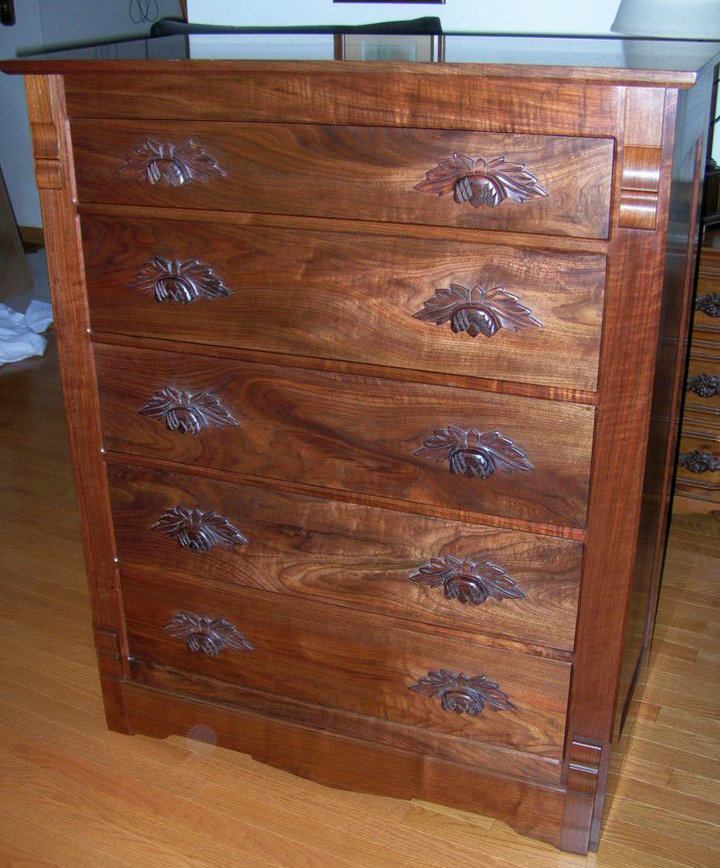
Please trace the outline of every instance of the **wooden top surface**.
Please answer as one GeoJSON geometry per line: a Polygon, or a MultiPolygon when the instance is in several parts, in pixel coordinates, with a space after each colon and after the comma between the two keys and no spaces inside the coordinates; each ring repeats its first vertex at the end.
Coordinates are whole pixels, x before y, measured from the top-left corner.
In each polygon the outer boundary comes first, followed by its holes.
{"type": "Polygon", "coordinates": [[[414,73],[501,75],[507,77],[533,75],[616,84],[686,87],[693,85],[699,70],[720,57],[720,42],[606,37],[446,34],[440,37],[422,36],[317,33],[297,33],[243,33],[180,35],[65,49],[27,57],[0,61],[0,70],[11,73],[76,73],[91,68],[109,73],[167,70],[169,64],[178,69],[189,68],[200,74],[200,65],[210,64],[213,72],[253,68],[258,63],[297,69],[318,64],[323,71],[357,64],[382,74],[390,68],[414,73]],[[343,41],[342,60],[337,60],[338,40],[343,41]]]}

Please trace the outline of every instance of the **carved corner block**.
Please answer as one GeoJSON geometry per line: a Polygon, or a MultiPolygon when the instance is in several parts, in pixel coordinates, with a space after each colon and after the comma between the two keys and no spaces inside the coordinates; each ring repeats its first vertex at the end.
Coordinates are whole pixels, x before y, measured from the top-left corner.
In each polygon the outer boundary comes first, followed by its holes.
{"type": "Polygon", "coordinates": [[[62,189],[66,182],[64,141],[66,137],[64,99],[62,84],[56,77],[28,76],[26,87],[28,103],[32,110],[31,115],[34,119],[31,123],[31,128],[36,178],[38,189],[62,189]]]}
{"type": "Polygon", "coordinates": [[[652,230],[656,229],[659,204],[659,195],[661,156],[660,147],[651,147],[628,145],[624,152],[619,204],[619,225],[625,228],[652,230]]]}

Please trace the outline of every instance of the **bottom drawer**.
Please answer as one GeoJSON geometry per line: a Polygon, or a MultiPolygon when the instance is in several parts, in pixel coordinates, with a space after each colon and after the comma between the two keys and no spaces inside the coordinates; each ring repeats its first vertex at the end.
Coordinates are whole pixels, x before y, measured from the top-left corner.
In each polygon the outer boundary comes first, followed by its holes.
{"type": "Polygon", "coordinates": [[[204,587],[135,571],[123,573],[122,586],[131,659],[229,683],[226,701],[237,699],[237,685],[250,689],[449,735],[553,758],[561,757],[571,664],[405,629],[391,619],[262,592],[204,587]]]}

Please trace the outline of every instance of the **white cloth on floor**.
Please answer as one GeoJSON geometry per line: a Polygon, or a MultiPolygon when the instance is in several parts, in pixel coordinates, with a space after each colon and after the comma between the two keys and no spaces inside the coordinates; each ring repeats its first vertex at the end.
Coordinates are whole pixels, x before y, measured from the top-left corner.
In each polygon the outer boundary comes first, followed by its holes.
{"type": "Polygon", "coordinates": [[[0,364],[17,361],[26,358],[44,353],[47,341],[41,335],[49,326],[52,322],[52,308],[49,303],[38,299],[32,299],[23,315],[4,304],[0,304],[0,364]]]}

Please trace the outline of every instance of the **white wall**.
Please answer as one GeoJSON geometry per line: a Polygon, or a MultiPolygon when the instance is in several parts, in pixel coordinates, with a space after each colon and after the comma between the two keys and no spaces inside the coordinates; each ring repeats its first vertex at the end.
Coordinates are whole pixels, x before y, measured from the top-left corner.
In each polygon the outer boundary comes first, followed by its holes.
{"type": "Polygon", "coordinates": [[[188,20],[199,23],[262,26],[302,24],[353,24],[431,16],[440,17],[445,31],[519,32],[587,34],[607,34],[621,0],[494,0],[446,0],[446,4],[349,3],[336,4],[329,0],[272,0],[188,0],[188,20]]]}
{"type": "MultiPolygon", "coordinates": [[[[150,23],[133,23],[129,16],[130,0],[15,0],[17,22],[13,27],[0,26],[0,58],[14,58],[19,52],[38,51],[59,45],[145,36],[149,30],[150,23]]],[[[41,220],[38,196],[34,179],[29,128],[22,77],[0,75],[0,162],[17,222],[24,226],[41,226],[41,220]]],[[[180,16],[180,0],[158,0],[160,16],[180,16]]]]}

